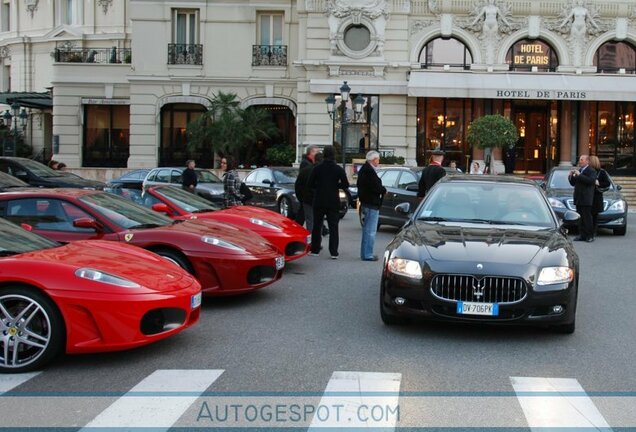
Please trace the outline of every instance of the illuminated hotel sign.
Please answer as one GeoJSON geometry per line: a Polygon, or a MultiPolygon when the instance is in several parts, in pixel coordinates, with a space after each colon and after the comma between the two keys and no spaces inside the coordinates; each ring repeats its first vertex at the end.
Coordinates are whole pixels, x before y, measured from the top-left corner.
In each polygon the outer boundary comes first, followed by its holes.
{"type": "Polygon", "coordinates": [[[550,57],[548,51],[544,45],[540,43],[525,43],[515,46],[514,65],[546,66],[550,64],[550,57]]]}

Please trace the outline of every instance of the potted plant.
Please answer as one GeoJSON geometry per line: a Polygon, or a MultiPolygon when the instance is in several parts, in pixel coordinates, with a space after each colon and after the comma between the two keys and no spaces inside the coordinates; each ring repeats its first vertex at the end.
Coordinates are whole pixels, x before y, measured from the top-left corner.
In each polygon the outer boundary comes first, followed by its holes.
{"type": "Polygon", "coordinates": [[[466,138],[470,145],[475,145],[482,149],[503,148],[509,148],[516,145],[518,138],[518,133],[514,123],[508,118],[497,114],[495,115],[488,115],[478,118],[471,122],[466,138]]]}

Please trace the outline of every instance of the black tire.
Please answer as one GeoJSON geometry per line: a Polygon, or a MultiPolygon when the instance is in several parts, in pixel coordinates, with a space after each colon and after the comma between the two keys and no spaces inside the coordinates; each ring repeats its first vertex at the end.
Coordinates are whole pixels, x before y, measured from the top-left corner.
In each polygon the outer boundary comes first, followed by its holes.
{"type": "Polygon", "coordinates": [[[626,236],[627,226],[624,227],[618,228],[617,229],[613,229],[613,235],[620,236],[626,236]]]}
{"type": "Polygon", "coordinates": [[[278,204],[278,212],[282,215],[288,218],[293,219],[294,215],[293,214],[292,202],[291,201],[288,197],[284,196],[279,199],[278,204]]]}
{"type": "Polygon", "coordinates": [[[385,282],[382,278],[381,284],[382,286],[380,296],[380,313],[381,319],[384,324],[388,326],[403,325],[407,323],[407,319],[391,314],[390,312],[384,303],[384,293],[385,295],[384,287],[385,282]]]}
{"type": "Polygon", "coordinates": [[[169,249],[158,249],[154,250],[150,250],[163,258],[176,264],[194,276],[194,271],[190,263],[187,258],[177,251],[169,249]]]}
{"type": "Polygon", "coordinates": [[[575,332],[576,324],[575,326],[576,322],[574,319],[571,323],[561,325],[553,327],[553,329],[556,333],[565,334],[572,334],[575,332]]]}
{"type": "Polygon", "coordinates": [[[66,327],[60,311],[52,300],[36,288],[21,286],[11,286],[0,289],[0,303],[3,307],[0,311],[0,373],[21,373],[39,369],[61,354],[65,346],[66,334],[66,327]],[[11,358],[8,365],[4,362],[4,343],[1,338],[6,338],[13,343],[14,352],[10,350],[11,358]],[[29,319],[19,319],[20,313],[25,313],[29,319]],[[12,356],[17,347],[17,360],[12,356]]]}

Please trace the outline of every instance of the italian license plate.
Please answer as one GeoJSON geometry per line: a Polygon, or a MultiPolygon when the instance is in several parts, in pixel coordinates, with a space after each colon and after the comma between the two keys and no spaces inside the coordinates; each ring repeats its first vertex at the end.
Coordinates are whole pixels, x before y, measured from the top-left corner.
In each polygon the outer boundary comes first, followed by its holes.
{"type": "Polygon", "coordinates": [[[285,264],[285,260],[283,256],[278,256],[280,257],[276,257],[275,262],[276,270],[280,270],[280,269],[284,268],[285,264]]]}
{"type": "Polygon", "coordinates": [[[200,307],[202,299],[202,295],[203,294],[199,293],[194,295],[191,297],[191,309],[195,309],[199,307],[200,307]]]}
{"type": "Polygon", "coordinates": [[[488,303],[466,302],[457,302],[457,314],[468,315],[493,316],[499,316],[499,305],[495,303],[488,303]]]}

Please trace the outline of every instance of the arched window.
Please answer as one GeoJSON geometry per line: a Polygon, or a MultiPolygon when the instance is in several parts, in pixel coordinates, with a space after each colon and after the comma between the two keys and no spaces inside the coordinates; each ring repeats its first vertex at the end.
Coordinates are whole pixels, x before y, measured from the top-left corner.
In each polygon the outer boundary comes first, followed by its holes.
{"type": "Polygon", "coordinates": [[[603,44],[596,52],[594,58],[594,64],[597,68],[597,73],[636,73],[636,48],[631,44],[627,42],[615,42],[611,41],[603,44]]]}
{"type": "Polygon", "coordinates": [[[469,69],[472,62],[472,56],[469,50],[463,43],[456,39],[452,38],[437,38],[428,42],[421,51],[419,60],[423,69],[444,69],[449,67],[452,69],[469,69]]]}
{"type": "Polygon", "coordinates": [[[549,44],[541,40],[524,39],[516,42],[509,50],[506,57],[506,64],[507,62],[511,71],[542,71],[555,72],[558,66],[558,59],[555,52],[549,44]]]}

